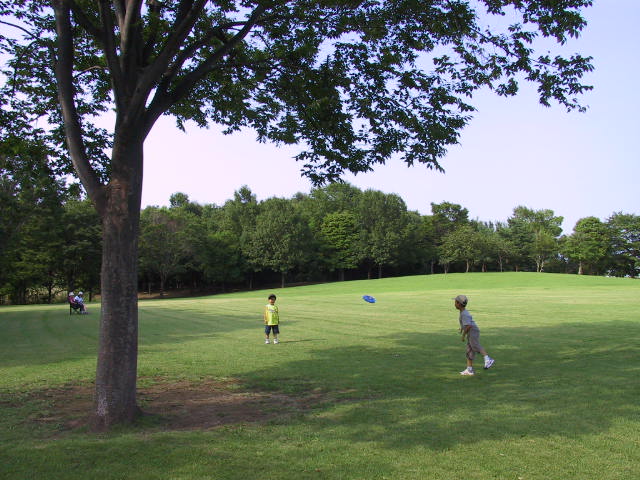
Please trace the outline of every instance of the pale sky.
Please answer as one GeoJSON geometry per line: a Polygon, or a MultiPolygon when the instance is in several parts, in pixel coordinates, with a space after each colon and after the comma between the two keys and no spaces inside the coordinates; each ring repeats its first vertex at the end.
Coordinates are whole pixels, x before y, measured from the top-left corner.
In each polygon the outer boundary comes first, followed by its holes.
{"type": "MultiPolygon", "coordinates": [[[[363,190],[370,188],[400,195],[410,209],[425,215],[431,214],[430,204],[448,201],[468,208],[470,218],[485,221],[505,221],[519,205],[535,209],[550,209],[564,218],[564,233],[570,234],[577,220],[589,215],[604,220],[615,212],[640,214],[640,87],[640,59],[636,30],[640,22],[640,0],[595,0],[594,6],[586,10],[588,25],[581,38],[571,41],[564,50],[593,56],[595,69],[584,81],[595,88],[582,97],[582,104],[590,107],[586,113],[570,112],[557,105],[547,108],[538,103],[536,93],[532,88],[523,88],[519,96],[506,99],[487,92],[479,95],[471,102],[478,110],[462,134],[459,143],[441,161],[445,174],[420,166],[408,167],[399,160],[377,168],[373,173],[344,176],[345,180],[363,190]]],[[[280,148],[255,142],[255,133],[250,131],[224,136],[216,125],[205,131],[189,125],[186,134],[177,129],[173,120],[167,116],[159,121],[146,141],[143,205],[168,205],[170,194],[183,191],[194,203],[223,205],[243,185],[247,185],[260,201],[274,196],[290,198],[297,192],[310,193],[310,181],[300,175],[301,165],[291,158],[299,151],[293,147],[280,148]]]]}

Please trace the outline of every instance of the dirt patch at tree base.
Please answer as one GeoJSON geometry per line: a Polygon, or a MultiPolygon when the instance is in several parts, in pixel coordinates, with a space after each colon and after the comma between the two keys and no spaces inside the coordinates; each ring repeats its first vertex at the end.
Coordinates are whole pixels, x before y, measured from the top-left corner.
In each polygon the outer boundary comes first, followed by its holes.
{"type": "MultiPolygon", "coordinates": [[[[198,382],[154,380],[150,385],[138,389],[137,398],[143,414],[138,426],[145,430],[177,431],[184,430],[208,430],[228,425],[254,424],[303,414],[315,406],[328,401],[328,394],[317,391],[309,392],[299,396],[243,389],[241,383],[236,381],[224,381],[207,379],[198,382]]],[[[90,427],[90,414],[93,404],[94,386],[89,384],[52,388],[28,394],[30,400],[46,405],[42,412],[27,419],[27,422],[43,423],[57,425],[59,434],[90,427]]]]}

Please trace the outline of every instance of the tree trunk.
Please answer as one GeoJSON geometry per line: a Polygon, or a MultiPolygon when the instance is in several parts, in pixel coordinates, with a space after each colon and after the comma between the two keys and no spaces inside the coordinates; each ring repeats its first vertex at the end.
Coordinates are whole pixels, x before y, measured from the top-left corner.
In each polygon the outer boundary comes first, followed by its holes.
{"type": "Polygon", "coordinates": [[[160,298],[163,298],[164,296],[166,279],[167,275],[163,274],[160,274],[160,298]]]}
{"type": "Polygon", "coordinates": [[[578,275],[582,275],[583,273],[583,268],[582,261],[579,262],[578,275]]]}
{"type": "Polygon", "coordinates": [[[94,427],[98,430],[105,430],[114,424],[131,423],[140,412],[136,402],[136,391],[138,336],[137,263],[142,174],[142,141],[129,140],[113,151],[113,164],[121,168],[115,168],[102,206],[103,254],[101,274],[101,292],[102,296],[98,361],[97,367],[94,427]]]}

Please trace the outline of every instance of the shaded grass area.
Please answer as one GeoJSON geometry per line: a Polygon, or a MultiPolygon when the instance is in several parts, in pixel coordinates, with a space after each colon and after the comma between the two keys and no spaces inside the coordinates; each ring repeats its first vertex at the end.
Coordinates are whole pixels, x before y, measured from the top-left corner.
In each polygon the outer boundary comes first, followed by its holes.
{"type": "Polygon", "coordinates": [[[90,385],[95,367],[97,316],[65,317],[50,307],[0,308],[0,393],[0,478],[325,479],[589,479],[640,479],[638,386],[639,284],[632,280],[532,274],[474,274],[402,278],[276,290],[283,320],[280,346],[262,344],[261,309],[269,292],[257,292],[193,299],[140,302],[140,389],[169,390],[170,384],[205,385],[212,381],[228,383],[227,392],[259,395],[264,401],[251,407],[274,415],[242,419],[213,428],[171,429],[158,418],[147,418],[139,425],[100,435],[41,420],[56,415],[55,404],[46,392],[69,385],[90,385]],[[481,342],[497,360],[496,366],[470,379],[457,375],[464,365],[464,347],[457,334],[457,316],[450,299],[460,292],[470,296],[469,309],[482,330],[481,342]],[[281,399],[300,399],[312,393],[319,397],[304,408],[292,408],[281,399]],[[359,298],[364,294],[376,295],[377,303],[369,306],[359,298]]]}

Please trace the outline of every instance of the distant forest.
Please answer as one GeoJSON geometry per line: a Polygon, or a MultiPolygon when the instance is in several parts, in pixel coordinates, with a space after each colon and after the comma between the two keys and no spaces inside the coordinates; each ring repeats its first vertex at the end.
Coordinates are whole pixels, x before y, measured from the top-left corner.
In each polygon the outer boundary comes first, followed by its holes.
{"type": "MultiPolygon", "coordinates": [[[[478,271],[528,271],[636,277],[640,276],[640,216],[615,211],[605,221],[591,216],[578,220],[571,235],[561,235],[563,219],[551,210],[535,210],[518,205],[504,223],[470,219],[466,207],[453,203],[432,203],[430,216],[409,210],[399,195],[360,189],[346,183],[336,183],[288,198],[273,197],[259,202],[248,186],[243,186],[223,205],[193,203],[183,192],[171,195],[169,207],[150,206],[142,209],[139,249],[139,292],[159,296],[175,290],[192,294],[223,292],[310,283],[410,275],[478,271]]],[[[7,175],[0,178],[0,303],[51,303],[70,290],[83,290],[91,296],[99,294],[101,259],[101,224],[90,202],[54,180],[46,182],[34,174],[34,182],[13,183],[7,175]]]]}

